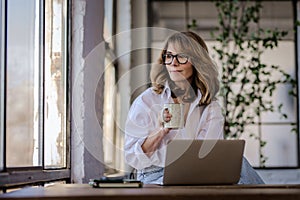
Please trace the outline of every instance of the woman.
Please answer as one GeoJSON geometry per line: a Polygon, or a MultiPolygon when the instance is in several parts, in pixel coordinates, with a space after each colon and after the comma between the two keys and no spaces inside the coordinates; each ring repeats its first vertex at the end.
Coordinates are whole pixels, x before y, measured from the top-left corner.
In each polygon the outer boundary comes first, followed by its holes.
{"type": "MultiPolygon", "coordinates": [[[[192,32],[183,32],[174,34],[167,39],[158,62],[151,70],[151,75],[152,87],[143,92],[133,103],[129,112],[125,128],[125,160],[129,165],[138,170],[138,179],[145,183],[160,184],[162,180],[166,145],[173,139],[223,139],[223,126],[224,120],[221,107],[218,102],[216,96],[219,90],[218,70],[216,65],[209,56],[207,46],[201,37],[192,32]],[[171,103],[173,102],[184,104],[184,128],[180,129],[171,129],[163,127],[163,122],[172,117],[166,113],[161,117],[163,103],[171,103]]],[[[244,161],[252,170],[252,175],[254,174],[256,183],[261,183],[262,181],[248,163],[244,161]]],[[[250,182],[241,180],[241,184],[250,182]]]]}

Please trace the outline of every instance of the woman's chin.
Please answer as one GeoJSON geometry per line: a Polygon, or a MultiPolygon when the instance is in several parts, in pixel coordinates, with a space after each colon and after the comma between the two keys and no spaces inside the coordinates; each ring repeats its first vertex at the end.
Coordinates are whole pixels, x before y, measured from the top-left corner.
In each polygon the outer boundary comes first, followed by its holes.
{"type": "Polygon", "coordinates": [[[185,82],[187,80],[185,79],[181,79],[183,78],[179,79],[175,78],[171,78],[172,81],[176,83],[185,82]]]}
{"type": "Polygon", "coordinates": [[[181,75],[177,75],[173,74],[174,75],[170,75],[171,80],[175,82],[185,81],[187,79],[185,77],[181,75]]]}
{"type": "Polygon", "coordinates": [[[184,82],[188,81],[185,77],[181,76],[170,76],[171,80],[174,82],[184,82]]]}

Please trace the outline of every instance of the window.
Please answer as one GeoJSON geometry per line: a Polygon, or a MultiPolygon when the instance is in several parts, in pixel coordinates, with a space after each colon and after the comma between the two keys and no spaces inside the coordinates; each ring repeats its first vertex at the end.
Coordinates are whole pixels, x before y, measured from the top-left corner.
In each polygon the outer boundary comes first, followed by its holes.
{"type": "MultiPolygon", "coordinates": [[[[265,167],[274,168],[288,168],[299,167],[298,158],[299,160],[299,141],[298,134],[291,131],[293,124],[298,124],[297,114],[298,104],[294,99],[285,92],[289,87],[285,84],[281,84],[275,92],[273,102],[283,102],[283,111],[288,114],[288,119],[281,119],[277,113],[264,113],[255,125],[248,125],[248,128],[255,131],[266,142],[266,146],[261,147],[258,141],[246,135],[242,137],[247,140],[245,154],[253,166],[260,167],[260,153],[267,157],[265,167]]],[[[151,19],[150,26],[166,28],[170,30],[185,31],[188,24],[192,24],[192,20],[196,18],[198,32],[204,38],[211,49],[210,52],[213,53],[212,46],[218,44],[211,37],[210,33],[218,24],[217,13],[213,2],[207,1],[165,1],[156,0],[151,2],[151,19]]],[[[296,64],[295,60],[296,51],[296,47],[294,35],[294,15],[292,11],[294,10],[292,1],[262,1],[263,8],[261,13],[260,26],[263,28],[268,28],[272,29],[277,28],[281,30],[289,30],[289,35],[279,42],[278,48],[265,52],[262,59],[264,63],[272,65],[279,65],[294,78],[296,77],[296,64]]],[[[161,45],[165,38],[159,37],[168,35],[152,33],[152,46],[161,45]]],[[[155,61],[160,51],[152,51],[152,61],[155,61]]]]}
{"type": "Polygon", "coordinates": [[[127,72],[130,61],[129,57],[130,57],[131,39],[129,31],[119,31],[130,28],[130,9],[126,9],[131,7],[130,1],[117,1],[105,0],[104,31],[104,39],[106,43],[105,65],[104,76],[104,101],[103,132],[104,160],[106,168],[105,171],[106,174],[113,174],[117,173],[120,175],[124,175],[126,168],[124,160],[124,154],[123,150],[124,140],[124,126],[127,114],[127,108],[129,100],[129,82],[125,74],[130,74],[124,72],[127,72]]]}
{"type": "Polygon", "coordinates": [[[117,132],[116,127],[117,113],[117,93],[116,76],[117,72],[115,64],[114,41],[114,25],[115,25],[113,17],[114,15],[114,7],[115,1],[107,0],[105,2],[104,34],[104,39],[106,43],[106,52],[105,59],[104,84],[104,102],[103,131],[104,135],[103,139],[104,155],[104,160],[106,167],[105,173],[110,174],[118,172],[119,168],[117,167],[118,163],[117,161],[118,155],[116,145],[118,138],[116,132],[117,132]]]}
{"type": "Polygon", "coordinates": [[[68,129],[67,125],[68,107],[68,101],[67,97],[68,91],[67,48],[68,14],[67,10],[68,6],[68,0],[1,0],[1,67],[1,91],[1,130],[0,145],[2,149],[0,157],[2,172],[27,169],[26,173],[36,173],[40,174],[28,181],[26,175],[22,178],[21,172],[16,179],[13,174],[9,175],[0,174],[0,187],[22,184],[26,182],[37,182],[69,178],[69,171],[64,169],[68,169],[68,154],[69,144],[67,139],[68,129]],[[50,169],[63,169],[55,171],[55,176],[43,172],[50,169]]]}
{"type": "MultiPolygon", "coordinates": [[[[4,67],[0,67],[0,145],[0,171],[3,170],[4,164],[4,145],[2,145],[4,140],[3,128],[4,126],[4,121],[3,117],[4,109],[3,103],[4,105],[4,67]]],[[[4,61],[3,57],[4,55],[4,33],[3,35],[4,25],[4,1],[2,0],[0,2],[0,18],[1,16],[0,25],[0,66],[4,66],[4,61]]]]}
{"type": "Polygon", "coordinates": [[[46,168],[59,168],[66,167],[66,137],[67,133],[66,120],[67,115],[66,111],[67,101],[66,97],[67,91],[67,56],[67,40],[66,1],[64,0],[47,0],[45,7],[45,65],[44,70],[45,78],[44,93],[45,91],[44,102],[44,139],[45,143],[44,154],[44,164],[46,168]]]}
{"type": "Polygon", "coordinates": [[[15,0],[7,1],[7,34],[6,59],[7,63],[6,68],[6,117],[6,164],[8,168],[15,167],[20,167],[39,166],[41,162],[38,151],[40,150],[40,137],[37,133],[40,126],[39,101],[39,89],[41,69],[39,68],[40,57],[39,53],[41,50],[39,45],[41,41],[39,36],[41,27],[40,21],[39,4],[33,0],[27,2],[15,0]],[[19,23],[20,19],[24,19],[24,23],[19,23]],[[29,152],[24,155],[23,152],[29,152]]]}

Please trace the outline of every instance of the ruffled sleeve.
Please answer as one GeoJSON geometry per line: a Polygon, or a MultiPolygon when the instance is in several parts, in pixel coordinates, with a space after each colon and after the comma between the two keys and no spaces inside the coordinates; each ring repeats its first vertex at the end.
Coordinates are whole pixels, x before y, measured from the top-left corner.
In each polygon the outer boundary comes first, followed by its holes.
{"type": "Polygon", "coordinates": [[[125,160],[128,164],[136,169],[142,169],[148,167],[152,165],[161,166],[163,162],[163,150],[159,150],[155,151],[151,157],[148,157],[143,151],[141,147],[147,137],[151,133],[155,131],[159,131],[158,120],[158,112],[156,112],[162,108],[159,103],[147,102],[147,99],[153,99],[153,97],[146,97],[152,94],[148,92],[137,99],[132,105],[129,112],[125,126],[125,142],[124,146],[125,156],[125,160]]]}

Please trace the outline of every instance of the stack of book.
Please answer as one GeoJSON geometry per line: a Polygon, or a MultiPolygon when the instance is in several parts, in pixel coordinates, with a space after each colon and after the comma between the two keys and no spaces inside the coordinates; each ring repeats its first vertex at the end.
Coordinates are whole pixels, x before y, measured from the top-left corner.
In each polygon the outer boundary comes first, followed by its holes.
{"type": "Polygon", "coordinates": [[[129,179],[112,177],[102,177],[99,179],[91,179],[90,181],[90,185],[91,185],[95,188],[139,188],[143,187],[143,183],[142,182],[135,179],[129,179]]]}

